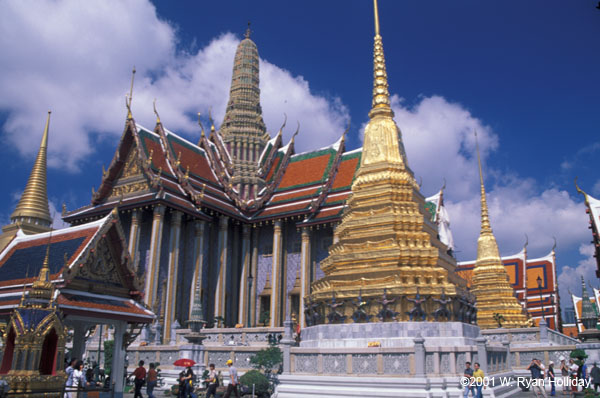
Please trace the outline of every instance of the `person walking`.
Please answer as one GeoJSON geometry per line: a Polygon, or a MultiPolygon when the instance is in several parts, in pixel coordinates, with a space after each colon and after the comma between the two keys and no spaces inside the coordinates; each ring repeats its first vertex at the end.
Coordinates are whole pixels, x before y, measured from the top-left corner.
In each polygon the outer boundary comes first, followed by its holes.
{"type": "Polygon", "coordinates": [[[230,381],[227,388],[224,398],[229,398],[232,392],[235,392],[235,397],[240,398],[240,396],[238,390],[238,377],[237,370],[233,365],[233,361],[229,359],[226,363],[229,368],[230,381]]]}
{"type": "Polygon", "coordinates": [[[598,387],[600,387],[600,368],[598,368],[597,364],[595,361],[592,368],[590,371],[591,383],[594,387],[594,391],[596,392],[598,391],[598,387]]]}
{"type": "Polygon", "coordinates": [[[139,365],[132,374],[135,376],[134,382],[135,386],[134,398],[143,398],[141,391],[141,389],[144,384],[146,377],[146,370],[144,367],[144,362],[143,360],[139,361],[139,365]]]}
{"type": "Polygon", "coordinates": [[[544,398],[548,398],[544,386],[543,372],[542,370],[541,361],[535,358],[533,358],[531,362],[527,368],[531,373],[532,385],[532,389],[536,396],[537,397],[543,396],[544,398]]]}
{"type": "Polygon", "coordinates": [[[482,398],[483,396],[482,389],[483,391],[484,385],[484,378],[485,376],[483,371],[480,367],[480,365],[477,361],[474,365],[474,370],[473,375],[477,393],[476,398],[482,398]]]}
{"type": "Polygon", "coordinates": [[[465,384],[465,388],[463,397],[466,398],[468,397],[469,391],[471,391],[471,395],[472,397],[476,397],[476,393],[475,386],[473,383],[474,380],[473,375],[474,371],[471,367],[471,362],[466,362],[463,376],[467,381],[468,379],[468,385],[466,381],[462,384],[465,384]]]}
{"type": "Polygon", "coordinates": [[[207,388],[206,397],[204,398],[212,398],[210,397],[216,398],[216,392],[217,388],[219,385],[217,374],[215,370],[215,365],[216,364],[213,363],[209,364],[209,372],[207,377],[205,381],[207,382],[207,388]]]}
{"type": "Polygon", "coordinates": [[[550,397],[551,396],[555,396],[556,394],[555,381],[554,362],[550,360],[547,373],[547,377],[549,380],[551,387],[550,397]]]}
{"type": "Polygon", "coordinates": [[[157,366],[153,363],[150,363],[148,373],[147,371],[146,380],[147,392],[148,398],[154,398],[153,391],[157,383],[158,374],[155,368],[157,366]]]}
{"type": "Polygon", "coordinates": [[[566,360],[564,356],[560,356],[560,368],[563,384],[563,395],[567,395],[569,392],[569,368],[566,362],[566,360]]]}

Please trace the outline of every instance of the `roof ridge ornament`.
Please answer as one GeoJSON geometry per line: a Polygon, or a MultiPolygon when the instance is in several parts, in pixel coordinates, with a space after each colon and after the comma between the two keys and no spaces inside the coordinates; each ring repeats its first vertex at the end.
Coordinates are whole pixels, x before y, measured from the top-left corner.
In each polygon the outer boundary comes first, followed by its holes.
{"type": "Polygon", "coordinates": [[[162,124],[160,118],[160,117],[157,111],[156,104],[156,98],[154,98],[153,105],[153,110],[156,116],[157,120],[157,124],[162,124]]]}
{"type": "Polygon", "coordinates": [[[133,93],[134,81],[136,70],[134,64],[132,71],[131,82],[130,87],[130,91],[128,97],[126,94],[126,106],[128,110],[128,113],[127,118],[129,119],[133,119],[132,113],[131,111],[132,97],[133,93]]]}

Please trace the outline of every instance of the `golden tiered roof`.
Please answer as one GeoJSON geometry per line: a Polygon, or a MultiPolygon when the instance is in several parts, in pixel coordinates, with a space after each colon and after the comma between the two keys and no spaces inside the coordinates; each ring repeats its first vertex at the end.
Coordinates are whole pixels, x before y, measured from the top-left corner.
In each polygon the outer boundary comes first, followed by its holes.
{"type": "MultiPolygon", "coordinates": [[[[400,131],[393,118],[394,114],[390,106],[386,68],[376,0],[374,0],[375,16],[374,60],[374,78],[372,108],[369,114],[370,120],[365,130],[362,159],[352,186],[352,193],[347,202],[348,207],[335,231],[334,244],[330,247],[329,255],[320,265],[326,276],[313,284],[311,299],[318,301],[330,299],[334,293],[339,298],[356,298],[361,288],[363,297],[381,297],[385,288],[388,295],[412,298],[419,294],[437,298],[444,294],[449,297],[459,296],[466,282],[454,274],[456,264],[453,258],[446,253],[447,247],[440,242],[434,225],[425,221],[424,199],[407,162],[400,131]]],[[[402,320],[411,305],[405,301],[399,300],[396,307],[402,320]]],[[[435,306],[430,300],[424,305],[426,313],[431,314],[435,306]]]]}
{"type": "Polygon", "coordinates": [[[48,135],[50,116],[51,112],[49,110],[46,124],[39,151],[30,176],[25,189],[17,206],[11,216],[11,221],[16,223],[35,224],[48,227],[51,223],[52,219],[50,215],[47,194],[46,170],[47,160],[47,153],[48,135]]]}
{"type": "Polygon", "coordinates": [[[490,224],[484,183],[478,146],[477,151],[481,189],[481,230],[478,242],[477,258],[472,278],[473,290],[477,300],[477,324],[483,329],[495,328],[499,326],[498,319],[503,327],[528,327],[528,321],[523,309],[514,295],[514,290],[509,282],[507,273],[500,256],[498,246],[490,224]]]}

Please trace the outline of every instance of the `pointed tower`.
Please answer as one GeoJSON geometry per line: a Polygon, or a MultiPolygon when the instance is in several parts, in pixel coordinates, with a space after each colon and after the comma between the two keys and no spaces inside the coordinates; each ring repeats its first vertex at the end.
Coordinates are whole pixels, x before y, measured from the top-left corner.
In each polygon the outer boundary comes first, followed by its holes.
{"type": "Polygon", "coordinates": [[[47,151],[49,127],[50,116],[51,112],[49,110],[46,124],[42,138],[39,151],[30,176],[24,191],[14,211],[11,215],[11,224],[7,225],[2,228],[3,233],[0,236],[0,252],[5,247],[16,234],[19,229],[28,234],[34,234],[49,231],[52,220],[50,215],[47,194],[46,170],[47,166],[47,151]]]}
{"type": "Polygon", "coordinates": [[[507,328],[524,327],[528,326],[528,321],[522,307],[515,296],[515,292],[509,282],[506,270],[501,260],[497,243],[490,224],[478,145],[477,151],[481,189],[481,231],[478,240],[477,258],[472,278],[473,290],[477,300],[477,324],[483,329],[497,328],[498,324],[494,317],[496,313],[503,317],[502,326],[507,328]]]}
{"type": "Polygon", "coordinates": [[[582,291],[581,322],[587,331],[588,330],[595,329],[597,325],[598,319],[598,315],[595,306],[591,300],[590,302],[590,298],[583,276],[581,276],[582,287],[582,291]]]}
{"type": "MultiPolygon", "coordinates": [[[[346,211],[335,231],[334,243],[329,249],[329,255],[321,264],[325,277],[313,283],[311,300],[322,303],[331,298],[334,292],[338,299],[357,298],[361,289],[364,298],[382,298],[386,288],[387,297],[395,297],[394,309],[401,320],[407,320],[414,305],[410,300],[418,295],[439,298],[444,294],[453,301],[449,306],[458,305],[458,296],[465,295],[466,282],[454,273],[456,261],[446,253],[448,249],[438,238],[435,226],[426,214],[424,197],[419,193],[419,187],[407,162],[400,131],[393,119],[395,113],[391,110],[382,40],[379,30],[377,1],[374,0],[375,18],[374,61],[374,80],[372,102],[368,124],[365,130],[361,163],[356,173],[346,211]]],[[[429,318],[438,305],[428,298],[422,305],[429,318]]],[[[450,321],[459,312],[456,307],[454,313],[445,318],[450,321]]],[[[371,312],[376,314],[380,306],[373,305],[371,312]]]]}
{"type": "Polygon", "coordinates": [[[256,44],[250,39],[250,29],[248,28],[244,38],[238,46],[235,54],[230,95],[224,119],[219,132],[230,155],[234,171],[230,182],[237,189],[239,197],[243,200],[254,199],[264,186],[264,180],[258,176],[259,158],[270,137],[266,132],[266,127],[262,117],[262,109],[260,103],[259,72],[259,57],[256,44]]]}

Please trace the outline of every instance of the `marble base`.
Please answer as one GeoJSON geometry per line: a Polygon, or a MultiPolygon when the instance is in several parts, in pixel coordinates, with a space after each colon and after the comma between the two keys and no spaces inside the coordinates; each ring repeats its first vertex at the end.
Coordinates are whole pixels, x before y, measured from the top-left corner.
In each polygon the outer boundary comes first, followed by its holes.
{"type": "MultiPolygon", "coordinates": [[[[280,375],[273,398],[349,398],[353,397],[368,398],[380,398],[384,397],[395,398],[431,398],[435,397],[454,398],[463,398],[464,390],[459,387],[460,377],[416,378],[378,377],[310,376],[280,375]]],[[[515,381],[506,386],[498,382],[494,386],[490,385],[484,390],[484,397],[506,398],[513,396],[521,392],[515,381]]],[[[510,376],[510,374],[503,374],[502,376],[510,376]]]]}
{"type": "Polygon", "coordinates": [[[414,347],[414,339],[419,335],[425,339],[424,346],[450,347],[475,345],[475,339],[481,331],[478,326],[457,322],[387,322],[381,323],[324,324],[308,327],[302,330],[300,346],[310,348],[366,348],[369,342],[379,342],[382,347],[414,347]]]}

